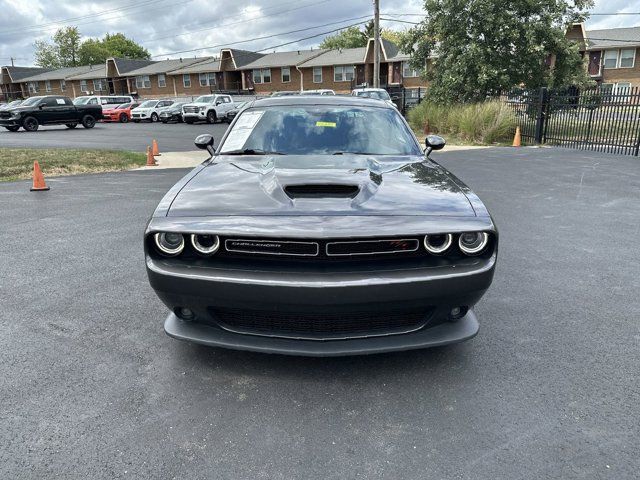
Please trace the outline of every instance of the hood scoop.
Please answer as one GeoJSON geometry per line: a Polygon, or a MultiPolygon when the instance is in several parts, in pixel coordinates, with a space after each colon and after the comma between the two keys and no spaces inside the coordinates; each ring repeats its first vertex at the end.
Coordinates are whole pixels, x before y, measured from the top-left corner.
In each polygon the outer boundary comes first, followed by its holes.
{"type": "Polygon", "coordinates": [[[292,199],[303,198],[348,198],[353,199],[359,194],[360,190],[359,185],[341,184],[317,184],[300,184],[288,185],[283,188],[287,196],[292,199]]]}

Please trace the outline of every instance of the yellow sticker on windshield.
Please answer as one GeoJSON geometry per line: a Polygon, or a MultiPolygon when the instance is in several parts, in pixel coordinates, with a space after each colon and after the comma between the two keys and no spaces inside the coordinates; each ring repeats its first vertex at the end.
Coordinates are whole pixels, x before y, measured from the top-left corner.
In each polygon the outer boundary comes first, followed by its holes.
{"type": "Polygon", "coordinates": [[[317,127],[327,127],[336,128],[336,122],[331,122],[317,121],[316,124],[317,127]]]}

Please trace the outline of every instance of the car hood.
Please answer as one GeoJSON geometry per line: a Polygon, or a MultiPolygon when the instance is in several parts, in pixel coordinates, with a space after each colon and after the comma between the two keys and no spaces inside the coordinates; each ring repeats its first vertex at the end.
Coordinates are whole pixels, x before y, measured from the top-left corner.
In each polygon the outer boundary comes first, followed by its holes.
{"type": "Polygon", "coordinates": [[[137,107],[133,109],[132,108],[132,112],[139,113],[148,113],[148,112],[156,110],[156,107],[145,107],[143,108],[137,107]]]}
{"type": "Polygon", "coordinates": [[[475,216],[475,211],[462,189],[468,188],[442,167],[421,157],[402,157],[354,155],[282,156],[223,156],[216,157],[189,180],[173,199],[165,199],[164,205],[171,204],[166,215],[174,217],[226,216],[231,215],[390,215],[475,216]]]}
{"type": "Polygon", "coordinates": [[[185,107],[198,107],[209,106],[213,105],[213,103],[199,102],[192,102],[194,103],[190,103],[183,105],[183,109],[185,107]]]}

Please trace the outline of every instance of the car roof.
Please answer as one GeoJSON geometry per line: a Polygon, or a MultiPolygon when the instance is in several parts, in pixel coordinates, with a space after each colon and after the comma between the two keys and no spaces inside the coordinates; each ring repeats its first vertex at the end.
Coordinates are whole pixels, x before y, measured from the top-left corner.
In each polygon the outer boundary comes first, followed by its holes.
{"type": "Polygon", "coordinates": [[[358,92],[363,91],[365,92],[370,91],[368,92],[375,91],[386,91],[386,89],[380,88],[366,87],[364,88],[356,88],[351,91],[354,92],[358,92]]]}
{"type": "Polygon", "coordinates": [[[394,108],[380,101],[381,100],[346,96],[307,96],[302,95],[298,96],[291,96],[271,97],[255,100],[251,105],[252,107],[284,105],[289,106],[303,105],[352,106],[368,106],[380,108],[394,108]]]}

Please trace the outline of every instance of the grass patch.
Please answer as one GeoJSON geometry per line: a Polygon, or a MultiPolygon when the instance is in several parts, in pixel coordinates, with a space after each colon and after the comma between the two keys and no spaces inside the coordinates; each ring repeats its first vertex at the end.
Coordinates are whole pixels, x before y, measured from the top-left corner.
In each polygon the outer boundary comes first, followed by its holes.
{"type": "Polygon", "coordinates": [[[440,105],[424,101],[408,112],[408,120],[412,128],[422,136],[426,123],[431,133],[442,135],[450,144],[494,145],[499,144],[508,144],[512,141],[516,123],[516,118],[511,108],[498,100],[474,104],[440,105]]]}
{"type": "Polygon", "coordinates": [[[142,153],[106,150],[60,149],[35,149],[13,148],[0,148],[0,181],[12,181],[31,178],[34,160],[38,161],[45,177],[91,173],[119,171],[146,165],[146,155],[142,153]]]}

